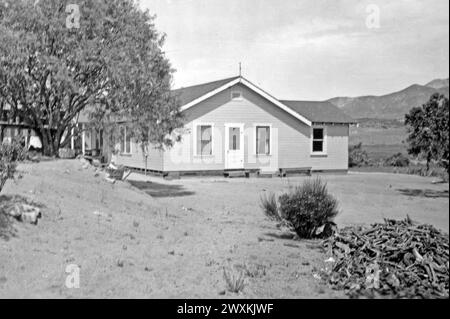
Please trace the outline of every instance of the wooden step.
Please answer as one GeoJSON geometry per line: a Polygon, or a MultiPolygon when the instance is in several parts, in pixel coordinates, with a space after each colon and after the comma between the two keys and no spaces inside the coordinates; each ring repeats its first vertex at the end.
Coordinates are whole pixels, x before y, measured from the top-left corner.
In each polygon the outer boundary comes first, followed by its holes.
{"type": "Polygon", "coordinates": [[[258,173],[258,178],[271,178],[276,177],[278,176],[278,172],[276,171],[262,171],[258,173]]]}
{"type": "Polygon", "coordinates": [[[311,176],[312,167],[299,167],[297,168],[280,168],[279,171],[279,176],[281,177],[300,175],[306,175],[311,176]]]}
{"type": "Polygon", "coordinates": [[[250,176],[250,172],[245,170],[232,170],[228,171],[224,171],[224,176],[230,178],[234,178],[243,177],[247,178],[250,176]]]}

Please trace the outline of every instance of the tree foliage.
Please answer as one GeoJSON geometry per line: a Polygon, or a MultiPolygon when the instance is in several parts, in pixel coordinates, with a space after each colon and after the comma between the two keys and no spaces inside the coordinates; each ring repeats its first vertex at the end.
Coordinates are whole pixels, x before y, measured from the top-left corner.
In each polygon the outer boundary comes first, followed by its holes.
{"type": "Polygon", "coordinates": [[[69,139],[62,140],[64,133],[76,128],[77,116],[83,111],[87,112],[97,126],[108,126],[110,130],[115,130],[117,121],[125,121],[138,142],[151,143],[163,146],[173,143],[167,136],[181,124],[176,97],[170,94],[173,70],[162,49],[165,37],[156,30],[154,23],[155,17],[144,11],[132,0],[74,0],[69,2],[79,7],[79,24],[69,24],[75,20],[65,0],[0,0],[0,104],[11,106],[11,116],[19,116],[35,129],[41,139],[45,155],[56,155],[60,147],[64,147],[69,139]]]}
{"type": "Polygon", "coordinates": [[[429,169],[431,161],[436,161],[448,171],[449,167],[449,100],[443,95],[437,93],[432,95],[429,101],[420,107],[413,108],[409,113],[405,115],[405,123],[408,128],[408,136],[407,141],[409,144],[408,150],[409,154],[417,156],[424,156],[427,161],[427,170],[429,169]]]}

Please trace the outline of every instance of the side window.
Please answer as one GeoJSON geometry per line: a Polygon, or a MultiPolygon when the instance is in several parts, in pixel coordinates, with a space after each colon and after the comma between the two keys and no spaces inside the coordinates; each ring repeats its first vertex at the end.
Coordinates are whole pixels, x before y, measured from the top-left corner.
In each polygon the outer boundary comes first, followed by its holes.
{"type": "Polygon", "coordinates": [[[313,138],[312,145],[312,152],[315,153],[323,153],[325,150],[324,143],[325,137],[325,133],[324,128],[313,128],[313,133],[312,140],[313,138]]]}

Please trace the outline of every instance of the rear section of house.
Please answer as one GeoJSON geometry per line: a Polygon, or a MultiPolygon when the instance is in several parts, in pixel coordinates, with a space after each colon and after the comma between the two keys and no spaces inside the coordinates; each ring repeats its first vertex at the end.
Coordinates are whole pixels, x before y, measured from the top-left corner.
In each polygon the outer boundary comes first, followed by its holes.
{"type": "Polygon", "coordinates": [[[132,168],[145,169],[156,172],[167,173],[176,172],[181,174],[195,172],[212,173],[233,170],[244,170],[260,172],[275,172],[281,169],[306,169],[314,171],[327,171],[346,172],[348,168],[348,148],[349,126],[355,122],[333,105],[327,102],[286,101],[278,100],[242,77],[237,77],[181,89],[174,91],[181,103],[185,121],[184,127],[179,130],[182,140],[169,149],[161,150],[150,148],[145,155],[141,148],[125,133],[118,148],[121,149],[114,159],[118,163],[132,168]]]}

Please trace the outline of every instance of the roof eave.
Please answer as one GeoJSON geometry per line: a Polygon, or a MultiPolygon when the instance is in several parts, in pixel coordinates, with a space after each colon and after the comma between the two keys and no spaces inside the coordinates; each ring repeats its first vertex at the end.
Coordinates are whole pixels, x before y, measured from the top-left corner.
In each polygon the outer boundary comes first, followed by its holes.
{"type": "Polygon", "coordinates": [[[357,122],[352,122],[330,121],[312,121],[313,125],[320,125],[324,124],[331,125],[355,125],[359,123],[357,122]]]}

